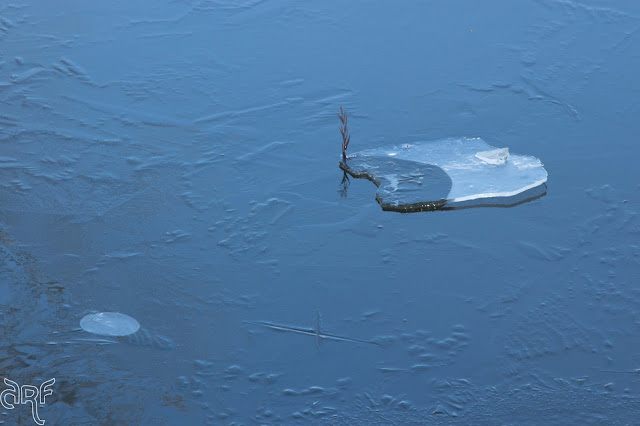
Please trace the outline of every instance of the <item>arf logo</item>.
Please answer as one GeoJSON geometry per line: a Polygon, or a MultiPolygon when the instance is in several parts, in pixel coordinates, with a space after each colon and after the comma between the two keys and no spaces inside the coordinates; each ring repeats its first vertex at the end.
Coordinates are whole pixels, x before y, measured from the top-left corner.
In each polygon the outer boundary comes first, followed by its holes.
{"type": "Polygon", "coordinates": [[[5,408],[9,410],[14,409],[16,404],[22,404],[31,403],[32,416],[37,425],[45,425],[45,420],[40,419],[38,415],[38,405],[45,405],[45,397],[53,394],[52,386],[55,382],[55,378],[45,381],[38,387],[31,385],[23,385],[21,386],[17,383],[4,377],[4,383],[10,388],[3,390],[0,394],[0,404],[5,408]]]}

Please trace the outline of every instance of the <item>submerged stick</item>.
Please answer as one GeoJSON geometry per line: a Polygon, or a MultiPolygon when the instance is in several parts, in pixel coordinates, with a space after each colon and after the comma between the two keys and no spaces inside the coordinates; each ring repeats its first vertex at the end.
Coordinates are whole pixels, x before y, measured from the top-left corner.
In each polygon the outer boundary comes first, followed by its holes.
{"type": "Polygon", "coordinates": [[[315,328],[308,328],[284,325],[261,321],[244,321],[247,323],[264,327],[279,331],[292,332],[313,336],[316,338],[316,343],[323,339],[351,342],[355,343],[368,344],[380,346],[379,342],[363,340],[321,332],[318,318],[318,321],[315,328]]]}

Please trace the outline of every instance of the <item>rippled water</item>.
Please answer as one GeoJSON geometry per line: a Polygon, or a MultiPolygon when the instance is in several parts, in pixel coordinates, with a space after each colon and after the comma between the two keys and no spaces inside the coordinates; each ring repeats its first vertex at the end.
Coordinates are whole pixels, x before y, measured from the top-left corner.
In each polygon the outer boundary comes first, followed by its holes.
{"type": "MultiPolygon", "coordinates": [[[[634,423],[640,408],[640,298],[639,145],[640,4],[636,1],[566,0],[407,3],[171,0],[151,2],[16,1],[0,4],[0,376],[35,386],[55,376],[53,391],[39,411],[48,424],[272,424],[559,423],[634,423]],[[354,179],[341,196],[340,143],[336,113],[342,105],[350,115],[351,150],[459,136],[482,137],[487,143],[541,158],[549,175],[547,195],[521,206],[403,214],[381,211],[370,183],[354,179]],[[85,333],[78,321],[92,312],[120,312],[136,319],[142,327],[134,335],[111,338],[85,333]]],[[[4,423],[33,424],[28,405],[1,410],[4,423]]]]}

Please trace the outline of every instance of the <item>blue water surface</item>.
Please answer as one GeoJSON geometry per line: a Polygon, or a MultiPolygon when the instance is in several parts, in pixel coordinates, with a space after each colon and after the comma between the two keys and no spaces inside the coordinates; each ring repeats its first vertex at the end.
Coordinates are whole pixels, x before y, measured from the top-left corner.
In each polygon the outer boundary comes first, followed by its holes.
{"type": "MultiPolygon", "coordinates": [[[[49,424],[552,424],[635,424],[640,414],[640,143],[640,3],[635,0],[409,1],[404,2],[255,0],[47,1],[14,0],[0,3],[0,377],[35,386],[53,377],[57,379],[39,414],[49,424]],[[489,144],[540,158],[549,174],[547,195],[512,208],[478,208],[405,214],[380,210],[372,183],[357,179],[341,192],[339,106],[349,113],[350,151],[450,137],[481,137],[489,144]],[[80,328],[79,319],[93,312],[119,312],[133,317],[142,327],[133,335],[117,337],[91,335],[80,328]]],[[[0,409],[5,424],[32,424],[29,405],[0,409]]]]}

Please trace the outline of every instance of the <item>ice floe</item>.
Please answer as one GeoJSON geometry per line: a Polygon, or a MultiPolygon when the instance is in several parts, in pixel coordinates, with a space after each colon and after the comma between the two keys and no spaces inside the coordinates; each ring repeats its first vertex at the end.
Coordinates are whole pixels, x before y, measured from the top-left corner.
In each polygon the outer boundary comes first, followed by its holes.
{"type": "Polygon", "coordinates": [[[354,177],[365,177],[371,180],[379,187],[376,197],[383,209],[405,212],[486,205],[499,206],[517,204],[544,194],[546,190],[547,173],[540,160],[532,156],[511,154],[508,148],[496,148],[477,138],[454,138],[364,150],[350,155],[346,163],[339,164],[344,170],[354,177]]]}
{"type": "Polygon", "coordinates": [[[100,313],[90,314],[83,317],[80,322],[80,325],[82,329],[90,333],[107,336],[125,336],[137,332],[140,327],[138,321],[131,317],[121,313],[113,312],[102,312],[100,313]]]}

